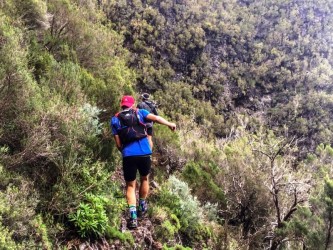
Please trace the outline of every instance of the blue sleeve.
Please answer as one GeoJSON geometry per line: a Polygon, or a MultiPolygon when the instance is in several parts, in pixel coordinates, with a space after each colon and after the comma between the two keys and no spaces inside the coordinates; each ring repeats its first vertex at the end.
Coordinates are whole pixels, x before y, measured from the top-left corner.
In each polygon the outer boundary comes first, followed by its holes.
{"type": "Polygon", "coordinates": [[[150,112],[144,109],[139,109],[140,118],[142,118],[142,122],[146,122],[146,118],[149,113],[150,115],[150,112]]]}
{"type": "Polygon", "coordinates": [[[120,128],[119,120],[118,118],[114,116],[114,118],[113,116],[110,122],[110,125],[112,130],[112,134],[115,135],[119,134],[118,133],[118,129],[120,128]]]}

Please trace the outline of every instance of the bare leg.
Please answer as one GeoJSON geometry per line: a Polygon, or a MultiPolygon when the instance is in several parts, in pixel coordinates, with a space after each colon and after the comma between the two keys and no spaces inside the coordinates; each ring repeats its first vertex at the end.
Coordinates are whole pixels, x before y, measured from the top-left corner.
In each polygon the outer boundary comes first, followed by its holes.
{"type": "Polygon", "coordinates": [[[146,199],[148,195],[149,189],[149,180],[148,175],[146,176],[141,176],[141,182],[139,192],[139,198],[146,199]]]}
{"type": "Polygon", "coordinates": [[[136,180],[133,181],[127,182],[126,183],[126,197],[128,205],[136,205],[136,197],[135,192],[136,184],[136,180]]]}

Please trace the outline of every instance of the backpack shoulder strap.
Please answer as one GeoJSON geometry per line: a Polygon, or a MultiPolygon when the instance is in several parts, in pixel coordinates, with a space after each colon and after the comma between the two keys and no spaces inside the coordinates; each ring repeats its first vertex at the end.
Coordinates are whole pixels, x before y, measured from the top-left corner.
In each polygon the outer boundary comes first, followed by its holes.
{"type": "Polygon", "coordinates": [[[140,120],[139,109],[140,108],[137,108],[133,109],[135,112],[137,118],[138,124],[143,125],[141,126],[146,126],[146,124],[140,120]]]}
{"type": "Polygon", "coordinates": [[[144,102],[147,104],[145,105],[148,105],[151,110],[152,113],[156,115],[158,115],[157,110],[156,112],[156,107],[153,102],[149,101],[144,102]]]}

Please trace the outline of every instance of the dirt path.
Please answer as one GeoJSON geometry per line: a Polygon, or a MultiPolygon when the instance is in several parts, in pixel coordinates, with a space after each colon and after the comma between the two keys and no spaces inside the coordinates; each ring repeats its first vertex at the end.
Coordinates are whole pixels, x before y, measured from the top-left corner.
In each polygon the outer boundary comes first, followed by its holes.
{"type": "MultiPolygon", "coordinates": [[[[131,249],[154,249],[152,250],[162,249],[163,246],[160,242],[156,242],[153,238],[154,227],[150,219],[146,214],[143,218],[138,217],[138,227],[135,229],[131,229],[131,230],[127,228],[127,223],[129,218],[129,214],[127,210],[123,213],[121,220],[121,225],[120,232],[130,232],[133,236],[135,242],[131,249]]],[[[121,165],[115,171],[112,179],[120,182],[121,187],[125,196],[126,189],[126,185],[124,180],[121,165]]],[[[114,244],[115,248],[109,248],[111,249],[126,249],[119,245],[115,245],[114,244]]],[[[138,197],[138,189],[137,191],[137,199],[138,197]]],[[[138,187],[139,182],[136,186],[138,187]]]]}

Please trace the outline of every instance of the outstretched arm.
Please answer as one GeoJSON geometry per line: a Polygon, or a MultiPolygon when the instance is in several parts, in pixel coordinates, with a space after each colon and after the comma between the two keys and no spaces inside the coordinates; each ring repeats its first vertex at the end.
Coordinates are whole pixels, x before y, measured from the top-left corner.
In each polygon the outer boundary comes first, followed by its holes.
{"type": "Polygon", "coordinates": [[[148,114],[146,118],[151,121],[156,122],[160,124],[168,126],[172,131],[176,130],[176,124],[174,123],[172,123],[163,118],[164,117],[154,115],[150,113],[151,114],[148,114]]]}

